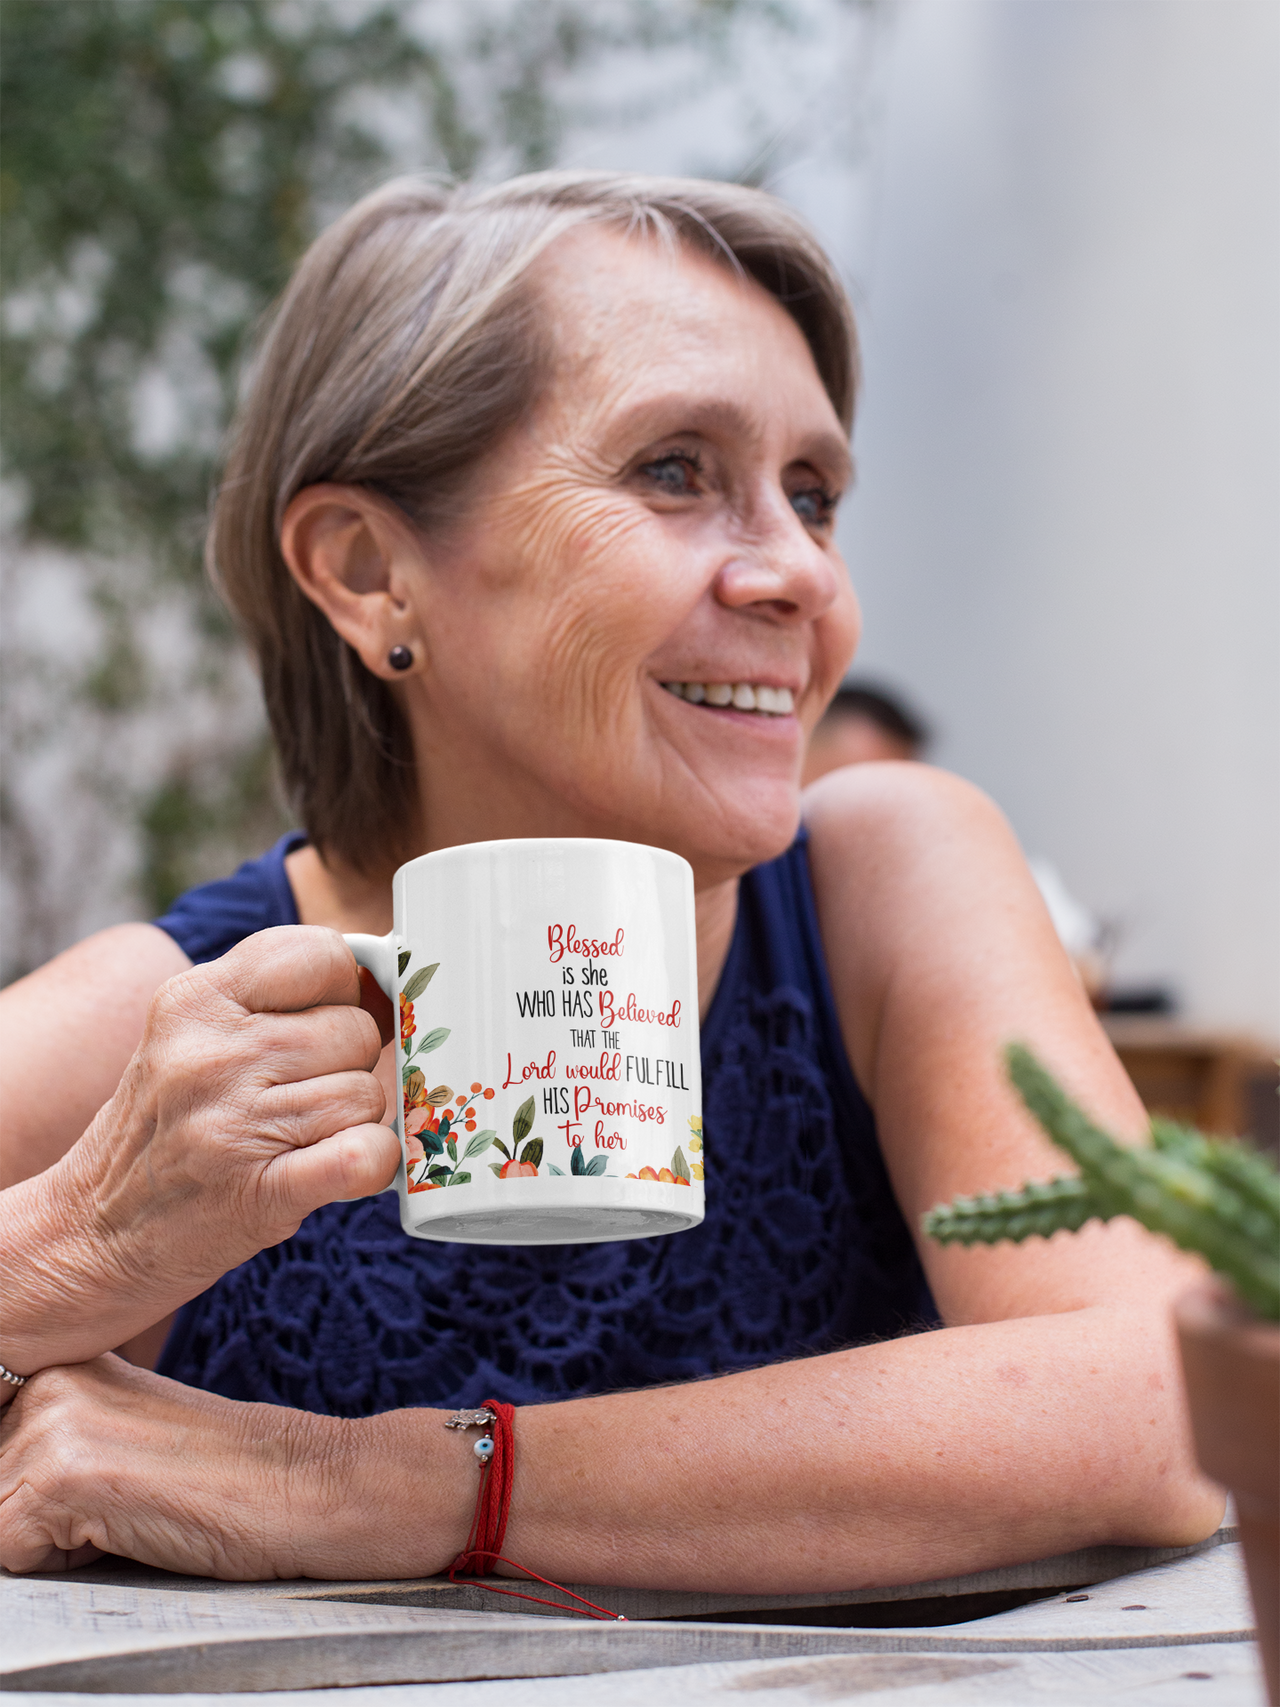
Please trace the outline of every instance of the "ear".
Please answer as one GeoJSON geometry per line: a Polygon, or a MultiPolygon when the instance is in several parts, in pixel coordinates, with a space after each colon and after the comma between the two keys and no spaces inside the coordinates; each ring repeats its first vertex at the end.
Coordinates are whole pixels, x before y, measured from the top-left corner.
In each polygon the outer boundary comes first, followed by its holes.
{"type": "Polygon", "coordinates": [[[302,592],[323,612],[339,635],[352,646],[370,672],[387,680],[404,680],[404,672],[392,669],[387,658],[393,647],[407,647],[416,659],[422,656],[423,625],[417,603],[423,593],[422,548],[405,516],[387,500],[358,486],[319,484],[305,488],[293,497],[283,517],[280,546],[287,565],[302,592]]]}

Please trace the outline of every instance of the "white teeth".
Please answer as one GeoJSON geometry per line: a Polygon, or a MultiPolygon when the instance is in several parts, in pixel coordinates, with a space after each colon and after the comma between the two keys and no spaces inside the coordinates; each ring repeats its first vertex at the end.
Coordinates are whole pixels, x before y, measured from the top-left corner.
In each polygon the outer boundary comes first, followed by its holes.
{"type": "Polygon", "coordinates": [[[788,688],[775,688],[765,685],[689,682],[685,683],[669,681],[661,685],[668,691],[694,705],[704,703],[717,707],[732,707],[741,711],[754,711],[768,715],[790,715],[794,709],[793,692],[788,688]]]}

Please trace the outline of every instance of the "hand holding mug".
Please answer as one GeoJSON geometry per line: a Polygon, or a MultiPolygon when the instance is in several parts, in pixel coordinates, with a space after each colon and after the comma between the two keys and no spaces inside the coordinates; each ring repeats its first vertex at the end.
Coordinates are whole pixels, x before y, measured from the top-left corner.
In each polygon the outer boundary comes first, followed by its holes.
{"type": "Polygon", "coordinates": [[[153,998],[143,1038],[113,1096],[70,1152],[52,1168],[17,1187],[54,1250],[69,1306],[58,1323],[34,1324],[23,1334],[22,1270],[10,1279],[6,1357],[19,1372],[93,1356],[157,1321],[239,1263],[291,1235],[308,1213],[328,1202],[368,1195],[389,1183],[398,1157],[396,1135],[381,1123],[386,1101],[372,1071],[382,1050],[377,1024],[360,1006],[359,972],[338,934],[323,928],[283,927],[250,937],[220,959],[172,978],[153,998]]]}

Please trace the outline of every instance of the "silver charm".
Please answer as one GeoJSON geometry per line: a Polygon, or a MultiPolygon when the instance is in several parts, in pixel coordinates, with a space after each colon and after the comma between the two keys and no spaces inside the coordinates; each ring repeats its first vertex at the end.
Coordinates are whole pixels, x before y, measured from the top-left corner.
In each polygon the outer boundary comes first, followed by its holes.
{"type": "Polygon", "coordinates": [[[495,1413],[485,1408],[472,1410],[461,1410],[456,1412],[447,1419],[444,1426],[453,1429],[464,1429],[472,1427],[490,1428],[496,1420],[495,1413]]]}

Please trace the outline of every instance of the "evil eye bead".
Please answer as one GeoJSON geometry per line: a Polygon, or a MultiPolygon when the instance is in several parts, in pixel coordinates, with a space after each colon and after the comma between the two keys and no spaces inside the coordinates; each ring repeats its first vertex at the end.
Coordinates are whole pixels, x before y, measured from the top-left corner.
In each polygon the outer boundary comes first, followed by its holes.
{"type": "Polygon", "coordinates": [[[494,1441],[487,1436],[476,1441],[473,1449],[476,1456],[480,1461],[482,1465],[487,1463],[494,1454],[494,1441]]]}

